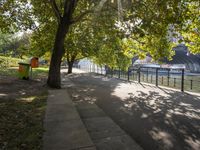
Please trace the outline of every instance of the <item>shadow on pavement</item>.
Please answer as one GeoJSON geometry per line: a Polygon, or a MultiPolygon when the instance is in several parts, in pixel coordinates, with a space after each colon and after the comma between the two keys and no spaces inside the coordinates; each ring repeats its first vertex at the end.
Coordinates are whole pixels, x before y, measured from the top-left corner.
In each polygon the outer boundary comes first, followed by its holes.
{"type": "Polygon", "coordinates": [[[93,74],[81,73],[83,74],[78,74],[68,75],[69,79],[73,82],[75,86],[69,88],[74,101],[78,102],[95,103],[138,143],[146,150],[200,150],[200,97],[191,95],[184,93],[171,90],[167,90],[152,86],[145,85],[141,85],[137,83],[129,83],[125,81],[103,77],[93,74]]]}

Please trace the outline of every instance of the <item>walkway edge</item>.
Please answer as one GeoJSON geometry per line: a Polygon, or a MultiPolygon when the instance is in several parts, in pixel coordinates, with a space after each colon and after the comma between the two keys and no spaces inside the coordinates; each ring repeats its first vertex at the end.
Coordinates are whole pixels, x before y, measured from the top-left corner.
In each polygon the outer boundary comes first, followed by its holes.
{"type": "Polygon", "coordinates": [[[61,89],[59,90],[48,90],[49,94],[48,95],[46,112],[44,122],[44,126],[45,130],[43,138],[43,150],[70,150],[74,149],[81,150],[88,149],[92,150],[96,150],[96,149],[78,113],[66,89],[61,89]]]}

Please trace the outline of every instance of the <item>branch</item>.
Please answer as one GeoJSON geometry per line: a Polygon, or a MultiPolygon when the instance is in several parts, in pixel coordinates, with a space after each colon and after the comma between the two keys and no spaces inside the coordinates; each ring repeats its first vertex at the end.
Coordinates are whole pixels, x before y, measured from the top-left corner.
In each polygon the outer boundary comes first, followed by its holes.
{"type": "Polygon", "coordinates": [[[75,61],[77,54],[73,54],[71,60],[71,61],[75,61]]]}
{"type": "Polygon", "coordinates": [[[79,58],[74,59],[77,61],[85,58],[87,57],[83,56],[79,58]]]}
{"type": "Polygon", "coordinates": [[[78,22],[84,18],[87,14],[92,13],[95,11],[93,10],[88,10],[82,13],[78,16],[71,20],[71,22],[72,24],[78,22]]]}
{"type": "Polygon", "coordinates": [[[67,62],[71,61],[70,60],[68,51],[67,53],[66,51],[67,55],[67,62]]]}
{"type": "Polygon", "coordinates": [[[60,9],[64,8],[63,7],[63,2],[64,1],[60,0],[60,9]]]}
{"type": "Polygon", "coordinates": [[[79,0],[65,0],[64,7],[64,11],[63,18],[66,18],[63,20],[67,20],[69,24],[71,20],[71,19],[76,7],[79,0]]]}
{"type": "Polygon", "coordinates": [[[55,1],[56,0],[50,0],[50,2],[56,17],[58,21],[59,24],[61,21],[61,14],[55,1]]]}

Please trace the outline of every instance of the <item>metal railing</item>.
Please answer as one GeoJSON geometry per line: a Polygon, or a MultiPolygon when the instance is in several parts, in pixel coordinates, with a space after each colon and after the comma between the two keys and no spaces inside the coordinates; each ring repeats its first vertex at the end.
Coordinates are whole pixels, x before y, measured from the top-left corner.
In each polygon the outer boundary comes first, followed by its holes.
{"type": "Polygon", "coordinates": [[[200,74],[199,76],[194,76],[193,78],[188,78],[191,76],[189,76],[185,73],[184,69],[178,69],[171,71],[170,69],[152,68],[148,68],[130,69],[129,71],[115,70],[107,70],[103,67],[99,67],[95,68],[95,69],[90,66],[85,66],[83,67],[79,66],[79,68],[85,71],[89,72],[93,72],[98,74],[105,75],[112,78],[117,78],[130,81],[137,81],[138,83],[143,82],[147,83],[154,84],[157,86],[163,86],[179,89],[183,92],[184,91],[191,91],[200,93],[200,74]],[[196,77],[198,78],[196,79],[195,77],[196,77]]]}

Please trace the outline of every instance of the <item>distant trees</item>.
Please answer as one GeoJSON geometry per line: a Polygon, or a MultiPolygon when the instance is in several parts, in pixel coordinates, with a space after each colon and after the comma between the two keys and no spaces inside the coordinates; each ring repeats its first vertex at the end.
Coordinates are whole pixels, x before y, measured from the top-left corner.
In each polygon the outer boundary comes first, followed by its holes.
{"type": "Polygon", "coordinates": [[[16,57],[21,58],[22,60],[23,56],[27,56],[30,55],[30,40],[29,42],[30,35],[26,33],[25,33],[21,36],[10,34],[2,34],[1,32],[0,39],[0,54],[13,56],[16,57]]]}

